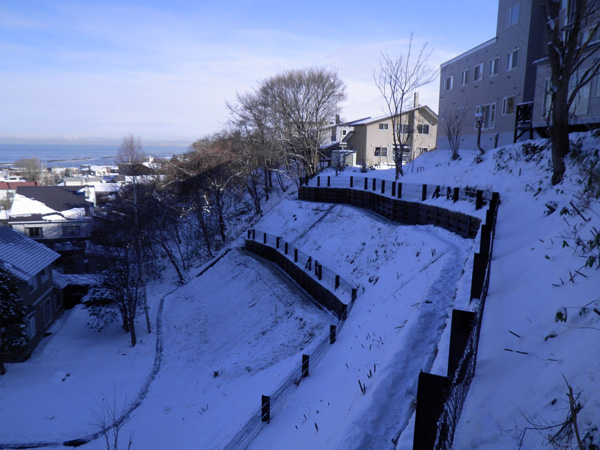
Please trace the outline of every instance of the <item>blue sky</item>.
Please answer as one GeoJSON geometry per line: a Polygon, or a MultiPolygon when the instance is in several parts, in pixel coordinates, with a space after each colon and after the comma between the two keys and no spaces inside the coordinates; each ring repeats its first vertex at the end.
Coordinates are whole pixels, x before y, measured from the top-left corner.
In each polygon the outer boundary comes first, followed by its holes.
{"type": "MultiPolygon", "coordinates": [[[[0,1],[0,135],[31,138],[54,137],[97,137],[118,139],[131,133],[145,140],[193,140],[223,128],[228,118],[225,103],[234,101],[236,93],[250,91],[263,79],[285,70],[318,65],[337,70],[347,86],[348,99],[343,105],[343,118],[350,119],[383,114],[383,102],[373,82],[373,71],[383,50],[393,55],[405,52],[410,32],[414,32],[414,46],[419,48],[425,43],[432,49],[431,64],[435,66],[495,36],[497,1],[483,0],[380,1],[375,3],[347,0],[287,2],[234,0],[211,1],[159,0],[48,1],[28,0],[24,1],[0,1]]],[[[420,92],[421,102],[437,110],[438,80],[420,92]]]]}

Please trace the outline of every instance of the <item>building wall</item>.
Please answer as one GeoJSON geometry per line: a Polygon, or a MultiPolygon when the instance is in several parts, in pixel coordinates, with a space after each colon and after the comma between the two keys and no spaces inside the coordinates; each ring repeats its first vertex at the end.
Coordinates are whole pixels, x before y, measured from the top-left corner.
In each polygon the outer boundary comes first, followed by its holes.
{"type": "Polygon", "coordinates": [[[464,108],[466,116],[463,128],[463,149],[477,149],[477,130],[475,116],[479,105],[481,112],[489,110],[489,126],[482,127],[481,146],[487,149],[513,142],[515,121],[516,104],[534,101],[535,71],[533,61],[540,58],[542,54],[543,23],[540,19],[540,12],[535,1],[500,0],[499,4],[496,37],[441,65],[439,114],[441,127],[438,136],[437,148],[448,148],[447,136],[444,130],[444,116],[451,114],[458,108],[464,108]],[[513,14],[515,5],[519,5],[519,21],[508,26],[507,17],[513,14]],[[518,62],[516,68],[509,68],[510,53],[518,49],[518,62]],[[481,79],[475,81],[474,74],[477,66],[483,67],[481,79]],[[497,74],[491,72],[492,60],[498,67],[497,74]],[[468,71],[468,81],[463,84],[463,71],[468,71]],[[450,76],[453,80],[450,90],[447,83],[450,76]]]}
{"type": "Polygon", "coordinates": [[[60,222],[48,222],[44,221],[36,222],[17,222],[12,219],[9,222],[10,226],[15,230],[37,241],[56,240],[65,240],[90,237],[93,224],[92,219],[84,220],[72,220],[60,222]],[[29,228],[43,228],[43,237],[30,236],[26,229],[29,228]],[[65,236],[64,227],[79,227],[80,235],[66,234],[65,236]]]}

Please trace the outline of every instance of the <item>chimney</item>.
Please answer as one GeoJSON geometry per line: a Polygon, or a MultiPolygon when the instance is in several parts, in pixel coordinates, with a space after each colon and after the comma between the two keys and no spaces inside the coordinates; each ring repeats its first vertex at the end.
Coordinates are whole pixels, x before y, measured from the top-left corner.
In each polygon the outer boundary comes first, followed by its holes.
{"type": "Polygon", "coordinates": [[[414,94],[414,108],[418,108],[419,106],[419,94],[420,93],[416,92],[414,94]]]}

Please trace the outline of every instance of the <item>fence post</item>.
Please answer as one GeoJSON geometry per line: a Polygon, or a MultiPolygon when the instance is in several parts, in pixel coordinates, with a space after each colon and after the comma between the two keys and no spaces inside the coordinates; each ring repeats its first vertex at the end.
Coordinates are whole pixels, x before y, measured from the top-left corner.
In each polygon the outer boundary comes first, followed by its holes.
{"type": "Polygon", "coordinates": [[[398,183],[398,190],[397,195],[398,199],[402,198],[402,183],[398,183]]]}
{"type": "Polygon", "coordinates": [[[252,239],[255,240],[256,240],[256,230],[253,229],[252,232],[252,239]]]}
{"type": "Polygon", "coordinates": [[[331,180],[330,178],[332,177],[328,176],[327,179],[327,187],[330,187],[331,185],[331,180]]]}
{"type": "Polygon", "coordinates": [[[302,357],[302,377],[308,377],[309,375],[309,355],[303,354],[302,357]]]}
{"type": "Polygon", "coordinates": [[[309,256],[306,263],[305,268],[306,269],[309,271],[313,270],[312,269],[312,258],[313,257],[309,256]]]}
{"type": "Polygon", "coordinates": [[[320,176],[317,176],[317,187],[320,187],[320,176]]]}
{"type": "Polygon", "coordinates": [[[262,406],[261,410],[262,422],[265,422],[269,423],[270,421],[270,396],[267,396],[263,395],[262,398],[262,406]]]}
{"type": "MultiPolygon", "coordinates": [[[[469,364],[469,360],[463,358],[475,323],[476,317],[475,313],[470,311],[454,310],[452,312],[450,343],[447,373],[450,380],[455,379],[457,370],[462,370],[458,377],[458,383],[462,383],[463,379],[466,374],[466,368],[469,364]],[[458,366],[463,359],[463,367],[458,366]]],[[[474,354],[469,355],[474,358],[474,354]]]]}
{"type": "Polygon", "coordinates": [[[488,254],[475,253],[473,263],[473,272],[472,279],[471,292],[470,296],[471,300],[475,298],[481,299],[481,296],[484,283],[486,269],[487,267],[488,254]]]}
{"type": "Polygon", "coordinates": [[[350,188],[353,188],[353,176],[350,176],[350,188]]]}
{"type": "Polygon", "coordinates": [[[284,254],[287,255],[288,253],[288,242],[285,242],[284,247],[284,254]]]}
{"type": "Polygon", "coordinates": [[[476,193],[476,210],[478,210],[482,208],[483,206],[483,191],[481,190],[477,190],[476,193]]]}
{"type": "Polygon", "coordinates": [[[280,241],[281,237],[276,237],[276,248],[279,249],[280,245],[280,241]]]}
{"type": "Polygon", "coordinates": [[[251,239],[251,234],[252,230],[248,230],[248,239],[251,239]]]}
{"type": "Polygon", "coordinates": [[[265,233],[267,232],[263,233],[263,243],[266,244],[267,242],[267,233],[265,233]]]}
{"type": "Polygon", "coordinates": [[[334,344],[336,340],[336,325],[330,325],[330,335],[329,333],[330,340],[330,344],[334,344]]]}
{"type": "Polygon", "coordinates": [[[395,197],[396,193],[395,195],[396,186],[396,182],[392,182],[392,187],[391,196],[394,197],[395,197]]]}
{"type": "Polygon", "coordinates": [[[381,183],[381,194],[384,194],[385,192],[385,180],[382,180],[381,183]]]}
{"type": "Polygon", "coordinates": [[[351,298],[351,302],[354,302],[356,300],[357,296],[357,289],[355,288],[352,289],[351,298]]]}
{"type": "Polygon", "coordinates": [[[365,177],[364,180],[364,189],[367,190],[368,188],[368,177],[365,177]]]}
{"type": "Polygon", "coordinates": [[[424,184],[422,186],[422,197],[421,201],[425,201],[427,198],[427,186],[428,185],[424,184]]]}
{"type": "Polygon", "coordinates": [[[375,191],[376,189],[376,178],[373,178],[372,183],[372,190],[375,191]]]}
{"type": "Polygon", "coordinates": [[[337,289],[339,287],[340,283],[340,277],[341,276],[337,275],[335,277],[335,288],[333,289],[337,289]]]}
{"type": "Polygon", "coordinates": [[[460,188],[456,187],[455,187],[453,191],[453,202],[455,202],[459,200],[459,196],[460,188]]]}
{"type": "Polygon", "coordinates": [[[437,427],[437,423],[443,411],[443,406],[447,395],[448,385],[448,378],[423,372],[421,372],[418,379],[417,398],[415,416],[415,425],[413,445],[413,449],[426,450],[433,450],[435,445],[437,427]]]}

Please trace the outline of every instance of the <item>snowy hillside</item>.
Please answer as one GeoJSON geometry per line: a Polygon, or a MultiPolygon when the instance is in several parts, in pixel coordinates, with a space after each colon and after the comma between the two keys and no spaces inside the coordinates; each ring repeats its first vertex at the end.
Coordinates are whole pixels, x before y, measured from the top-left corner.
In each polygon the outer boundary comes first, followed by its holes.
{"type": "MultiPolygon", "coordinates": [[[[121,448],[133,432],[133,449],[219,449],[224,447],[260,404],[299,363],[301,357],[326,337],[334,317],[316,307],[275,266],[240,249],[244,239],[238,239],[216,264],[202,272],[196,267],[188,284],[177,289],[168,276],[151,289],[152,313],[162,327],[147,335],[140,324],[140,343],[130,349],[127,335],[116,326],[100,334],[86,327],[87,313],[82,306],[66,312],[27,362],[7,365],[8,373],[0,379],[0,449],[25,444],[51,445],[97,433],[103,404],[118,413],[139,403],[121,430],[121,448]]],[[[455,449],[520,448],[553,448],[546,438],[560,427],[537,431],[531,428],[565,422],[568,412],[566,378],[583,405],[577,420],[583,437],[600,421],[600,391],[595,389],[600,371],[597,344],[600,331],[600,270],[584,266],[589,255],[582,246],[600,226],[600,204],[597,199],[584,204],[582,181],[574,162],[569,162],[565,181],[559,187],[551,187],[547,149],[544,153],[517,145],[489,152],[479,159],[476,152],[462,151],[460,161],[450,161],[450,152],[438,151],[424,155],[407,167],[403,182],[471,186],[498,191],[501,197],[490,285],[483,322],[476,373],[455,438],[455,449]],[[566,311],[566,321],[554,322],[558,312],[566,311]]],[[[476,240],[462,238],[436,227],[401,226],[354,207],[296,201],[292,196],[270,210],[255,228],[283,237],[358,287],[359,297],[339,337],[307,377],[287,397],[286,402],[249,448],[259,449],[411,449],[417,376],[420,370],[445,375],[451,309],[469,309],[470,273],[476,240]]],[[[393,179],[393,170],[361,172],[348,168],[338,177],[364,176],[393,179]]],[[[581,149],[584,153],[600,146],[600,142],[586,135],[581,149]]],[[[107,448],[101,438],[80,447],[87,450],[107,448]]],[[[475,214],[473,204],[460,202],[452,207],[475,214]]]]}

